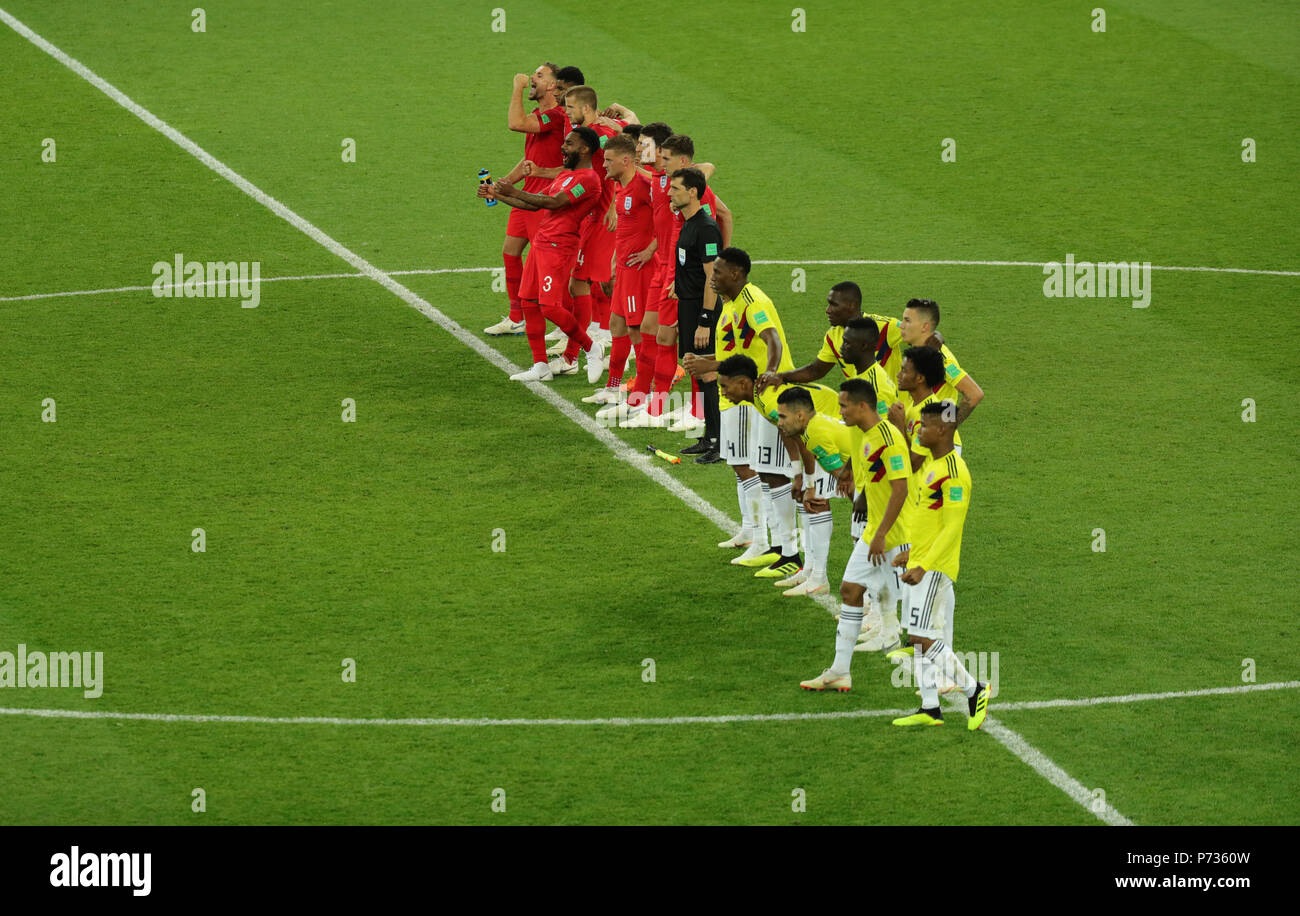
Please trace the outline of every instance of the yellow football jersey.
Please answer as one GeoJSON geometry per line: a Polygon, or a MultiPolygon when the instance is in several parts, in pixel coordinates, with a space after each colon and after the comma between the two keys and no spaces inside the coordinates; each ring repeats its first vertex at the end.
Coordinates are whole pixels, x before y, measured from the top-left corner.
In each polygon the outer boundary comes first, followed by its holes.
{"type": "Polygon", "coordinates": [[[862,378],[870,382],[875,389],[877,396],[876,410],[883,417],[887,415],[889,405],[898,400],[898,392],[896,386],[879,363],[873,363],[868,369],[859,376],[851,376],[862,378]]]}
{"type": "Polygon", "coordinates": [[[801,438],[805,446],[816,462],[826,471],[838,471],[852,459],[854,453],[852,439],[849,429],[839,420],[818,412],[810,421],[801,438]]]}
{"type": "Polygon", "coordinates": [[[938,459],[930,457],[912,478],[908,522],[911,539],[911,550],[908,566],[940,571],[956,582],[960,565],[960,550],[964,524],[971,499],[971,479],[967,464],[953,451],[938,459]]]}
{"type": "MultiPolygon", "coordinates": [[[[919,402],[914,403],[908,391],[898,391],[898,401],[904,405],[906,412],[907,439],[913,452],[926,458],[930,457],[930,450],[920,444],[918,433],[921,422],[921,409],[928,404],[951,400],[956,403],[955,398],[948,398],[941,396],[942,386],[938,392],[933,392],[919,402]]],[[[954,444],[960,447],[962,443],[959,431],[954,431],[954,444]]]]}
{"type": "Polygon", "coordinates": [[[840,412],[837,391],[824,385],[809,383],[799,383],[770,386],[760,393],[755,391],[754,403],[760,414],[775,425],[778,418],[778,398],[785,391],[796,387],[808,390],[813,400],[814,408],[819,415],[824,414],[839,420],[840,412]]]}
{"type": "MultiPolygon", "coordinates": [[[[868,510],[868,520],[861,539],[869,544],[883,519],[892,493],[891,481],[908,480],[911,473],[911,465],[906,440],[888,420],[883,419],[865,433],[860,430],[860,446],[854,452],[855,481],[865,493],[868,510]]],[[[886,535],[885,546],[889,549],[908,542],[908,508],[906,500],[898,516],[886,535]]]]}
{"type": "Polygon", "coordinates": [[[856,376],[856,369],[842,355],[843,339],[846,329],[843,325],[829,328],[823,339],[823,343],[816,357],[819,361],[839,366],[847,379],[856,376]]]}
{"type": "Polygon", "coordinates": [[[902,337],[898,319],[872,314],[868,314],[880,327],[880,335],[876,349],[876,361],[885,371],[889,379],[896,379],[902,363],[903,351],[907,346],[902,337]]]}
{"type": "Polygon", "coordinates": [[[938,391],[940,399],[950,399],[955,403],[959,403],[959,393],[956,386],[968,375],[960,366],[947,346],[943,345],[940,349],[944,362],[944,380],[938,391]]]}
{"type": "Polygon", "coordinates": [[[783,327],[774,304],[754,283],[748,283],[734,300],[722,303],[715,338],[714,359],[721,361],[738,354],[746,355],[756,363],[758,375],[762,375],[768,368],[768,346],[761,336],[764,330],[773,329],[782,345],[782,356],[774,371],[792,371],[795,367],[783,327]]]}

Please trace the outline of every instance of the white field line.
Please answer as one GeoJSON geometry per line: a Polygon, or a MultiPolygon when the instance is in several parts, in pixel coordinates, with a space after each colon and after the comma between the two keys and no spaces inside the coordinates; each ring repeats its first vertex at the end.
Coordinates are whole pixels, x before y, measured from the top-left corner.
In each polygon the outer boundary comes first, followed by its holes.
{"type": "MultiPolygon", "coordinates": [[[[856,265],[889,266],[925,265],[938,266],[1006,266],[1045,267],[1048,262],[981,260],[941,260],[910,259],[906,260],[754,260],[755,265],[856,265]]],[[[0,296],[0,302],[25,301],[53,298],[151,290],[153,286],[125,286],[113,288],[33,294],[14,296],[0,296]]],[[[1300,271],[1193,266],[1154,266],[1150,269],[1158,271],[1205,272],[1282,276],[1300,276],[1300,271]]],[[[391,276],[430,275],[453,273],[489,272],[498,269],[493,267],[469,267],[465,268],[432,268],[386,271],[391,276]]],[[[326,274],[260,278],[259,282],[270,282],[366,278],[364,273],[326,274]]],[[[183,283],[163,284],[173,289],[183,287],[183,283]]],[[[218,281],[205,281],[206,286],[218,281]]]]}
{"type": "MultiPolygon", "coordinates": [[[[897,260],[867,260],[754,260],[753,264],[782,265],[845,265],[900,266],[914,265],[925,266],[980,266],[1003,267],[1044,267],[1062,262],[1047,262],[992,260],[913,259],[897,260]]],[[[1255,269],[1205,266],[1163,266],[1153,265],[1149,268],[1154,271],[1199,272],[1284,276],[1300,276],[1300,270],[1255,269]]],[[[1080,260],[1075,263],[1086,263],[1080,260]]]]}
{"type": "MultiPolygon", "coordinates": [[[[0,20],[152,128],[163,134],[200,162],[315,241],[413,307],[503,372],[510,373],[519,368],[401,283],[337,241],[225,165],[174,128],[162,121],[89,69],[51,44],[1,8],[0,20]]],[[[541,383],[527,383],[528,388],[605,445],[616,457],[641,471],[726,532],[735,527],[735,523],[693,491],[676,481],[641,453],[635,452],[610,432],[541,383]]],[[[1080,804],[1084,801],[1072,793],[1072,779],[1011,730],[999,726],[990,732],[1001,744],[1080,804]]]]}
{"type": "MultiPolygon", "coordinates": [[[[122,287],[34,294],[0,297],[0,302],[28,301],[55,298],[117,293],[151,291],[155,287],[151,284],[147,286],[122,286],[122,287]]],[[[249,278],[248,283],[253,284],[292,281],[305,281],[343,279],[368,279],[366,274],[358,272],[272,277],[249,278]]],[[[486,272],[495,269],[488,267],[420,269],[387,272],[391,276],[418,275],[430,275],[450,273],[463,273],[486,272]]],[[[174,290],[183,288],[186,284],[182,281],[162,285],[162,287],[174,290]]],[[[211,286],[223,283],[230,285],[227,281],[208,280],[198,283],[203,286],[211,286]]]]}
{"type": "Polygon", "coordinates": [[[1023,701],[1001,704],[991,704],[991,708],[995,707],[1003,711],[1020,711],[1051,708],[1081,707],[1195,697],[1238,694],[1300,688],[1300,680],[1251,684],[1193,690],[1073,699],[1061,699],[1041,701],[1023,701]]]}
{"type": "MultiPolygon", "coordinates": [[[[527,726],[643,726],[736,724],[774,722],[795,722],[903,716],[913,709],[856,710],[808,713],[739,714],[703,716],[582,718],[399,718],[273,717],[238,715],[139,713],[58,709],[0,707],[0,715],[48,718],[128,720],[173,723],[207,723],[296,725],[458,727],[527,726]]],[[[1117,696],[991,704],[990,710],[1030,710],[1154,701],[1181,698],[1300,688],[1300,680],[1245,686],[1117,696]]],[[[963,708],[960,700],[955,702],[954,708],[963,708]]],[[[986,719],[985,729],[994,720],[986,719]]]]}

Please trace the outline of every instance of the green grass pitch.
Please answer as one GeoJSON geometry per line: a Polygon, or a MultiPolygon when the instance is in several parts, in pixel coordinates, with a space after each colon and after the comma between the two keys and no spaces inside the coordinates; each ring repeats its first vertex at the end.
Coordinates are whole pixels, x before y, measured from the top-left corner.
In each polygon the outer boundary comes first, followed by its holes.
{"type": "MultiPolygon", "coordinates": [[[[349,273],[352,269],[7,27],[0,27],[0,649],[104,652],[104,690],[0,688],[0,707],[274,718],[647,718],[884,710],[914,706],[886,662],[858,657],[853,693],[806,695],[796,685],[832,658],[834,623],[819,604],[786,598],[727,563],[714,525],[381,286],[361,277],[264,283],[255,309],[231,299],[155,298],[148,290],[19,299],[37,293],[149,287],[153,263],[193,260],[260,261],[262,277],[349,273]],[[193,528],[206,530],[206,553],[191,550],[193,528]],[[356,423],[343,423],[341,401],[356,400],[356,423]],[[355,659],[356,682],[344,682],[343,659],[355,659]]],[[[507,7],[506,31],[493,32],[490,7],[422,2],[206,4],[206,32],[191,30],[190,5],[3,0],[4,9],[278,200],[384,271],[499,266],[506,208],[485,210],[473,187],[484,166],[503,174],[523,150],[504,125],[512,75],[550,59],[580,66],[603,97],[668,122],[718,166],[714,186],[736,215],[735,242],[759,260],[1143,261],[1159,266],[1300,270],[1300,10],[1287,2],[1106,4],[1106,32],[1095,32],[1087,4],[806,4],[806,32],[776,5],[662,3],[621,16],[576,1],[507,7]]],[[[1300,680],[1293,493],[1299,451],[1288,387],[1300,329],[1299,275],[1154,270],[1151,301],[1045,298],[1041,268],[1015,265],[756,265],[752,278],[776,300],[797,365],[809,361],[824,329],[825,291],[853,279],[871,311],[896,315],[910,296],[934,297],[961,363],[988,393],[962,431],[975,488],[957,590],[957,649],[1000,653],[1000,694],[991,713],[1135,824],[1295,823],[1300,816],[1295,689],[1065,709],[997,710],[997,704],[1300,680]]],[[[0,823],[206,824],[1099,824],[987,733],[967,734],[959,716],[924,735],[891,728],[886,717],[718,724],[413,726],[0,717],[0,823]],[[192,811],[192,790],[206,792],[206,812],[192,811]]],[[[397,279],[475,334],[506,311],[488,272],[416,274],[397,279]]],[[[702,498],[737,515],[731,474],[723,467],[661,466],[702,498]]],[[[831,561],[834,583],[851,547],[841,505],[831,561]]],[[[661,431],[617,431],[641,452],[647,443],[681,447],[661,431]]],[[[584,411],[585,377],[552,387],[584,411]]],[[[485,340],[526,366],[523,338],[485,340]]]]}

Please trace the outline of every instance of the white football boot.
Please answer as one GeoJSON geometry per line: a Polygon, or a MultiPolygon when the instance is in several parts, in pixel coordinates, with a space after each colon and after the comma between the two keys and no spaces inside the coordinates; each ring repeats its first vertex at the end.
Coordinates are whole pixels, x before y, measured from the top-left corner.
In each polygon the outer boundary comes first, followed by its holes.
{"type": "Polygon", "coordinates": [[[527,382],[532,381],[550,381],[555,377],[549,365],[545,363],[535,363],[530,369],[510,376],[510,380],[527,382]]]}
{"type": "Polygon", "coordinates": [[[514,322],[507,316],[497,323],[484,329],[484,333],[495,336],[508,335],[521,335],[525,333],[525,321],[514,322]]]}

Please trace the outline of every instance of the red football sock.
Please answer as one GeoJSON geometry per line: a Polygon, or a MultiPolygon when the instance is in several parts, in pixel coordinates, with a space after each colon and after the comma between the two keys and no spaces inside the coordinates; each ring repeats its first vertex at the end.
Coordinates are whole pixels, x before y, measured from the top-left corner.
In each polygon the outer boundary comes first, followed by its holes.
{"type": "Polygon", "coordinates": [[[538,303],[527,300],[521,302],[521,311],[526,324],[525,330],[534,363],[547,363],[545,338],[546,330],[546,321],[538,303]]]}
{"type": "Polygon", "coordinates": [[[654,385],[655,393],[650,401],[649,413],[653,416],[658,416],[663,412],[666,406],[667,396],[674,377],[677,365],[677,347],[673,345],[664,345],[660,344],[657,356],[654,377],[654,385]]]}
{"type": "MultiPolygon", "coordinates": [[[[583,294],[573,297],[574,306],[573,315],[578,327],[582,329],[585,333],[591,321],[592,307],[592,296],[588,294],[583,294]]],[[[579,346],[577,341],[571,337],[564,353],[565,359],[571,362],[577,358],[579,346]]]]}
{"type": "Polygon", "coordinates": [[[622,382],[625,372],[627,358],[631,348],[631,340],[627,334],[612,339],[607,387],[617,389],[622,382]]]}
{"type": "MultiPolygon", "coordinates": [[[[561,306],[551,305],[542,306],[542,313],[546,319],[555,325],[570,338],[570,347],[574,346],[572,342],[576,340],[580,350],[588,350],[591,346],[592,342],[585,330],[585,326],[579,326],[573,314],[561,306]]],[[[545,352],[544,345],[541,352],[545,352]]]]}
{"type": "Polygon", "coordinates": [[[692,391],[691,402],[691,412],[694,417],[702,419],[704,415],[701,395],[698,380],[692,375],[691,380],[692,391]]]}
{"type": "Polygon", "coordinates": [[[609,322],[611,310],[611,300],[605,293],[602,286],[598,283],[592,285],[592,300],[593,304],[592,315],[592,320],[598,323],[603,330],[609,330],[609,322]]]}
{"type": "Polygon", "coordinates": [[[644,404],[649,395],[654,376],[658,354],[658,345],[653,335],[643,334],[640,343],[637,348],[636,371],[633,383],[628,392],[628,401],[629,405],[644,404]]]}
{"type": "Polygon", "coordinates": [[[511,321],[516,322],[522,320],[522,309],[518,293],[523,269],[523,258],[519,256],[507,255],[503,254],[505,284],[509,302],[509,316],[511,321]]]}

